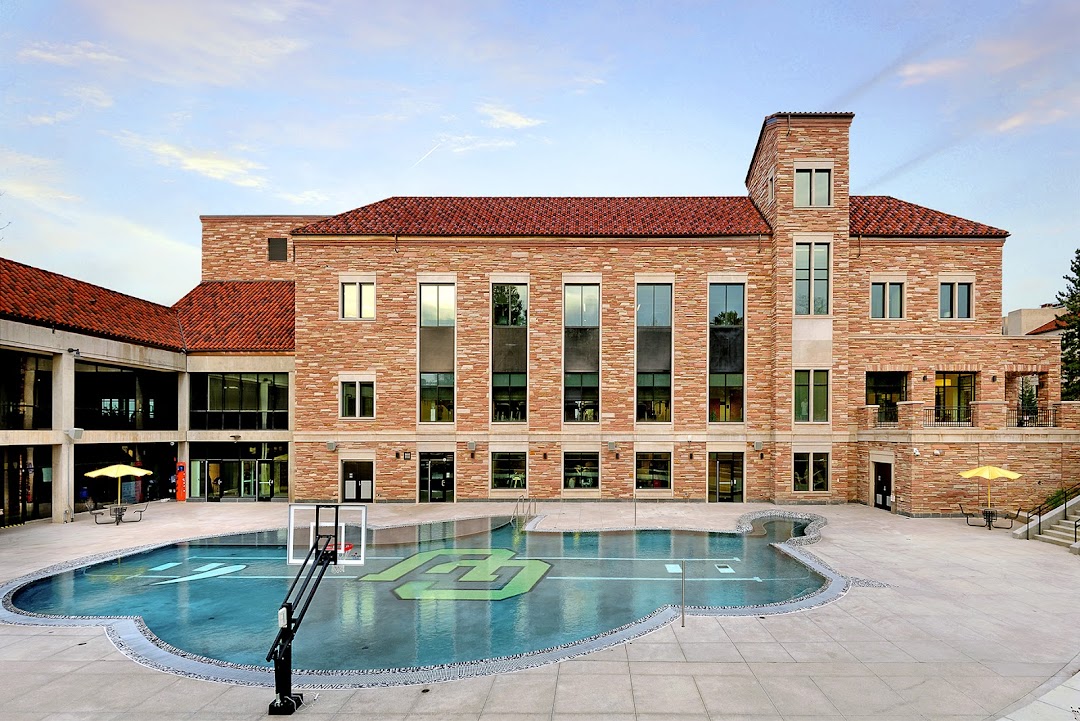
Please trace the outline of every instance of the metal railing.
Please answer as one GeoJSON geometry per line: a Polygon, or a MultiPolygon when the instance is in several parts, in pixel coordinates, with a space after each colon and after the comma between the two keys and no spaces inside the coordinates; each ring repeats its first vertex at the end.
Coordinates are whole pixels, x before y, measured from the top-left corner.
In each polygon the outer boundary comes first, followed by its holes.
{"type": "Polygon", "coordinates": [[[1057,427],[1057,408],[1050,408],[1035,408],[1027,409],[1013,408],[1006,411],[1007,427],[1057,427]]]}
{"type": "Polygon", "coordinates": [[[877,413],[876,424],[877,427],[894,427],[898,426],[898,406],[879,406],[877,413]]]}
{"type": "Polygon", "coordinates": [[[532,518],[536,516],[536,501],[523,495],[519,495],[516,499],[510,522],[515,525],[525,524],[532,518]]]}
{"type": "MultiPolygon", "coordinates": [[[[1043,515],[1063,505],[1066,505],[1071,500],[1080,496],[1080,482],[1066,489],[1061,489],[1052,494],[1047,500],[1028,513],[1028,524],[1026,528],[1025,535],[1026,539],[1030,540],[1030,535],[1031,521],[1032,517],[1036,517],[1037,535],[1041,534],[1041,521],[1043,515]]],[[[1074,537],[1076,530],[1074,526],[1074,537]]]]}
{"type": "Polygon", "coordinates": [[[938,406],[924,409],[924,426],[941,426],[968,427],[972,425],[971,410],[970,406],[953,407],[938,406]]]}

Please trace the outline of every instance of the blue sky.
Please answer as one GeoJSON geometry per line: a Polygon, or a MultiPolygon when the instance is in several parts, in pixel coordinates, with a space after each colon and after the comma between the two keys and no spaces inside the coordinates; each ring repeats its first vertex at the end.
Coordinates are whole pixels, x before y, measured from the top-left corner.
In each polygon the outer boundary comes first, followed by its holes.
{"type": "Polygon", "coordinates": [[[852,193],[890,195],[1006,229],[1004,310],[1052,302],[1080,240],[1080,3],[1070,1],[672,2],[356,2],[262,2],[107,0],[64,2],[0,0],[0,227],[0,255],[163,303],[172,304],[199,281],[200,214],[334,214],[393,195],[746,195],[743,180],[763,117],[777,111],[852,110],[852,193]]]}

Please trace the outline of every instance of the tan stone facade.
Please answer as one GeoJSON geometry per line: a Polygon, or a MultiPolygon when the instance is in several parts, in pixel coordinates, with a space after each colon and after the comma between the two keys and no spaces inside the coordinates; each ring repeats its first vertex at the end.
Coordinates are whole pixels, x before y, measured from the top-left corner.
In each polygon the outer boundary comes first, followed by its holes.
{"type": "Polygon", "coordinates": [[[207,279],[296,278],[295,410],[291,459],[295,500],[342,500],[341,463],[357,458],[374,462],[374,501],[415,502],[421,498],[420,453],[452,451],[455,499],[563,498],[708,500],[711,454],[740,454],[744,501],[864,503],[911,515],[956,514],[958,507],[985,504],[985,485],[959,478],[959,471],[986,463],[1025,473],[993,499],[996,504],[1031,507],[1055,487],[1080,475],[1080,413],[1060,402],[1059,340],[1050,337],[1001,337],[1001,273],[1003,237],[902,237],[853,234],[850,227],[848,114],[771,116],[764,125],[746,180],[751,198],[772,229],[770,234],[693,238],[377,235],[292,235],[287,264],[265,262],[265,237],[305,223],[299,218],[204,218],[204,274],[207,279]],[[595,423],[563,421],[564,285],[585,272],[600,282],[600,414],[595,423]],[[671,422],[636,422],[636,285],[663,276],[673,283],[671,422]],[[527,421],[496,423],[492,408],[492,283],[511,275],[529,287],[527,421]],[[745,421],[709,423],[709,283],[717,278],[745,284],[745,421]],[[419,414],[419,284],[433,278],[455,286],[454,422],[432,424],[419,414]],[[795,307],[796,246],[802,242],[828,247],[827,311],[801,315],[795,307]],[[824,422],[795,421],[795,370],[828,370],[828,419],[824,422]],[[943,424],[935,410],[938,373],[974,373],[974,397],[957,423],[943,424]],[[867,373],[903,373],[905,398],[893,423],[867,405],[867,373]],[[341,319],[340,282],[361,277],[375,281],[374,319],[341,319]],[[341,418],[339,381],[361,377],[375,380],[373,418],[341,418]],[[563,452],[597,452],[600,468],[600,489],[564,488],[563,452]],[[527,482],[518,490],[492,488],[492,452],[527,451],[527,482]],[[1018,427],[1015,413],[1020,375],[1037,377],[1045,424],[1018,427]],[[799,491],[792,482],[797,454],[828,455],[827,489],[799,491]],[[829,202],[809,207],[795,207],[797,170],[829,171],[829,202]],[[669,486],[638,488],[635,457],[640,452],[670,453],[669,486]],[[872,318],[871,285],[878,282],[903,285],[903,312],[899,318],[872,318]],[[971,284],[971,318],[941,318],[941,283],[971,284]],[[887,469],[892,490],[879,500],[874,477],[887,469]]]}

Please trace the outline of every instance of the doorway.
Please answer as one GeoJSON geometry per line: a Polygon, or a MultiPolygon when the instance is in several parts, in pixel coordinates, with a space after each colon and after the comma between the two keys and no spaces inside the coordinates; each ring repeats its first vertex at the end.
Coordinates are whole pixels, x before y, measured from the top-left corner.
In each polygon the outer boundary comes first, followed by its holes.
{"type": "Polygon", "coordinates": [[[873,462],[874,489],[874,507],[885,510],[891,511],[893,502],[892,493],[892,463],[873,462]]]}
{"type": "Polygon", "coordinates": [[[374,470],[374,461],[368,460],[342,461],[342,499],[346,502],[369,503],[373,502],[374,470]]]}
{"type": "Polygon", "coordinates": [[[454,453],[430,453],[420,452],[419,459],[418,498],[420,503],[454,502],[454,453]]]}
{"type": "Polygon", "coordinates": [[[729,452],[712,452],[708,454],[709,459],[708,482],[708,502],[743,502],[743,453],[729,452]]]}

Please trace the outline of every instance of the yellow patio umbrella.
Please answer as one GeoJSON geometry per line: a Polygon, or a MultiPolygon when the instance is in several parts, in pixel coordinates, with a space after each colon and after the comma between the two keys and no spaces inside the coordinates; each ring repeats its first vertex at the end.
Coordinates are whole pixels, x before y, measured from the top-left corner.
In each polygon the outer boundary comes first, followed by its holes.
{"type": "Polygon", "coordinates": [[[958,474],[965,478],[983,478],[987,480],[987,508],[991,507],[990,497],[991,489],[991,481],[1000,478],[1005,478],[1011,480],[1018,479],[1022,474],[1014,472],[999,467],[987,465],[978,467],[958,474]]]}
{"type": "Polygon", "coordinates": [[[135,467],[123,464],[118,464],[88,472],[83,475],[89,477],[113,477],[117,479],[118,485],[117,505],[121,503],[121,485],[123,476],[142,476],[151,475],[152,471],[142,468],[135,467]]]}

